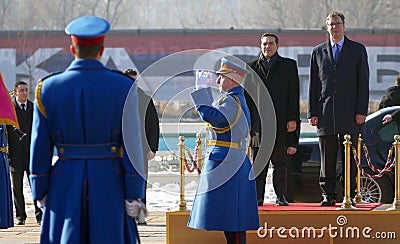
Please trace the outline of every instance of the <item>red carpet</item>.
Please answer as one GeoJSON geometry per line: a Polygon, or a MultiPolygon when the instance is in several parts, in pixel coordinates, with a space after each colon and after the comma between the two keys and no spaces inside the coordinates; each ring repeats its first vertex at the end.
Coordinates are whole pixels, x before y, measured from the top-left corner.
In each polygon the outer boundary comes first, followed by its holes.
{"type": "MultiPolygon", "coordinates": [[[[282,210],[297,211],[313,211],[317,210],[322,211],[336,210],[342,206],[342,203],[336,203],[336,206],[328,206],[326,207],[320,206],[320,203],[290,203],[289,206],[275,206],[277,205],[270,203],[272,204],[264,204],[263,206],[259,206],[258,209],[260,211],[278,211],[282,210]]],[[[370,203],[366,204],[357,204],[355,207],[359,210],[372,210],[377,207],[381,205],[383,203],[370,203]]]]}

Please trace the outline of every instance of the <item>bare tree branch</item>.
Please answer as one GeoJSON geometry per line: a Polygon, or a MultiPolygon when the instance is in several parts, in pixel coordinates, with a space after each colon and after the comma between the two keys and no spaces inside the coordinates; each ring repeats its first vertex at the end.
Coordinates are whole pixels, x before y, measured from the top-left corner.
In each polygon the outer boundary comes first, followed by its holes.
{"type": "Polygon", "coordinates": [[[106,18],[111,24],[113,29],[134,28],[227,28],[232,27],[236,29],[245,28],[302,28],[307,29],[325,27],[325,16],[333,10],[338,10],[346,14],[346,28],[399,28],[400,18],[400,1],[390,0],[261,0],[222,0],[218,1],[204,0],[193,0],[189,1],[181,0],[45,0],[37,1],[15,0],[0,0],[0,27],[4,30],[57,30],[64,29],[66,24],[73,19],[85,15],[97,15],[106,18]]]}

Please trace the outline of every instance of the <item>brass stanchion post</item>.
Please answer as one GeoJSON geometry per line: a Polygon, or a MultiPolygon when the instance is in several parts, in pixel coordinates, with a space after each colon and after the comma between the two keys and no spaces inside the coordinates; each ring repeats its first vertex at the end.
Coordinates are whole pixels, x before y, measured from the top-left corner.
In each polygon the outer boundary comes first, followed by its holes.
{"type": "MultiPolygon", "coordinates": [[[[357,176],[356,181],[357,179],[357,185],[355,198],[355,202],[358,204],[364,204],[368,203],[362,200],[361,191],[361,172],[359,168],[357,166],[357,176]]],[[[361,164],[361,145],[362,141],[361,134],[358,135],[357,153],[358,162],[361,164]]]]}
{"type": "Polygon", "coordinates": [[[347,134],[344,137],[345,141],[343,143],[345,146],[345,178],[344,191],[345,195],[344,197],[342,206],[338,209],[342,210],[353,210],[358,208],[353,207],[350,200],[350,148],[352,143],[351,142],[351,136],[347,134]]]}
{"type": "Polygon", "coordinates": [[[197,151],[197,156],[196,154],[197,160],[197,165],[200,170],[202,169],[203,158],[202,155],[202,144],[201,137],[202,139],[201,133],[197,133],[196,136],[197,140],[196,138],[196,145],[198,150],[197,151]]]}
{"type": "Polygon", "coordinates": [[[185,166],[185,146],[184,142],[185,138],[183,136],[179,136],[179,140],[180,140],[179,144],[178,144],[180,152],[180,195],[179,210],[181,211],[185,211],[186,209],[186,204],[184,195],[185,177],[185,172],[184,174],[185,166]]]}
{"type": "Polygon", "coordinates": [[[246,150],[246,153],[251,162],[253,163],[253,160],[251,151],[251,147],[249,145],[246,150]]]}
{"type": "Polygon", "coordinates": [[[389,211],[397,210],[398,212],[400,209],[400,169],[399,165],[400,155],[400,137],[399,135],[395,135],[394,138],[395,142],[393,143],[395,150],[395,195],[393,203],[393,206],[387,209],[389,211]]]}

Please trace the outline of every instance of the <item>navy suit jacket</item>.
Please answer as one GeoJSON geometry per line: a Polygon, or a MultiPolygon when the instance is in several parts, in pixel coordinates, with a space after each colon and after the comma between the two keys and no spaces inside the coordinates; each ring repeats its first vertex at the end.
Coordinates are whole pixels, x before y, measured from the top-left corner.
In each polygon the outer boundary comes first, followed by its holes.
{"type": "Polygon", "coordinates": [[[329,40],[315,47],[312,52],[310,71],[310,76],[308,110],[308,118],[318,116],[317,132],[319,136],[325,135],[346,134],[356,134],[361,133],[364,125],[357,125],[355,119],[356,114],[367,115],[368,110],[369,92],[369,70],[367,53],[364,45],[360,43],[353,41],[345,37],[343,45],[336,64],[333,59],[331,46],[329,40]]]}
{"type": "MultiPolygon", "coordinates": [[[[288,58],[282,57],[278,55],[276,61],[268,71],[260,58],[247,64],[256,72],[252,75],[249,75],[245,85],[248,90],[257,83],[257,79],[253,76],[257,74],[267,89],[272,100],[275,111],[276,119],[276,136],[273,153],[270,158],[275,161],[283,161],[286,154],[286,148],[289,146],[294,146],[298,143],[300,128],[300,122],[298,125],[298,131],[288,134],[286,126],[288,121],[300,121],[299,86],[299,81],[297,65],[295,60],[288,58]]],[[[262,124],[258,110],[260,105],[253,101],[248,92],[245,92],[246,99],[251,115],[251,134],[253,137],[255,132],[261,133],[262,124]]],[[[267,99],[261,95],[263,94],[257,94],[256,99],[267,99]]]]}

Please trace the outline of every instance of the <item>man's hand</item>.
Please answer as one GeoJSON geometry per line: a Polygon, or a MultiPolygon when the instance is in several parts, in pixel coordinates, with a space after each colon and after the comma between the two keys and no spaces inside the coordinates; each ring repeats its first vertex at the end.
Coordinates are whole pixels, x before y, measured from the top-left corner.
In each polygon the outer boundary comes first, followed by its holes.
{"type": "Polygon", "coordinates": [[[296,153],[297,152],[297,148],[295,147],[288,147],[287,149],[287,153],[288,155],[292,155],[296,153]]]}
{"type": "Polygon", "coordinates": [[[318,117],[316,116],[314,116],[308,119],[309,120],[309,124],[313,126],[319,125],[318,124],[318,117]]]}
{"type": "Polygon", "coordinates": [[[297,124],[295,120],[290,120],[292,121],[288,121],[287,124],[287,132],[294,132],[296,130],[297,124]]]}
{"type": "Polygon", "coordinates": [[[393,119],[391,115],[392,114],[387,114],[383,117],[382,122],[383,125],[390,123],[393,119]]]}
{"type": "Polygon", "coordinates": [[[361,114],[356,114],[356,115],[355,119],[357,124],[359,125],[364,123],[366,119],[366,116],[361,114]]]}
{"type": "Polygon", "coordinates": [[[195,81],[196,90],[203,88],[206,88],[210,86],[212,81],[212,73],[208,71],[202,70],[197,70],[196,73],[196,83],[195,81]]]}
{"type": "Polygon", "coordinates": [[[150,150],[147,154],[147,160],[151,160],[155,157],[156,153],[150,150]]]}

